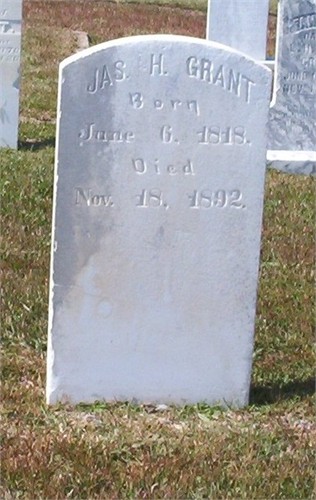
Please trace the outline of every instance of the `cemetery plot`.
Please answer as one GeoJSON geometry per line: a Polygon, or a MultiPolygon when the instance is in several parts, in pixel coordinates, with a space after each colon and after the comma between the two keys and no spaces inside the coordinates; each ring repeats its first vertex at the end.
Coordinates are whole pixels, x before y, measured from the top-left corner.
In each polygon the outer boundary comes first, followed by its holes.
{"type": "Polygon", "coordinates": [[[20,57],[21,31],[22,0],[1,0],[0,3],[0,147],[5,147],[16,148],[18,135],[19,107],[19,79],[20,57]]]}
{"type": "Polygon", "coordinates": [[[268,114],[271,79],[270,71],[241,54],[219,45],[193,38],[159,35],[129,38],[99,45],[64,61],[60,68],[57,142],[49,331],[47,397],[49,403],[60,401],[128,400],[171,403],[206,401],[243,405],[247,403],[250,381],[265,169],[266,139],[264,132],[268,114]]]}

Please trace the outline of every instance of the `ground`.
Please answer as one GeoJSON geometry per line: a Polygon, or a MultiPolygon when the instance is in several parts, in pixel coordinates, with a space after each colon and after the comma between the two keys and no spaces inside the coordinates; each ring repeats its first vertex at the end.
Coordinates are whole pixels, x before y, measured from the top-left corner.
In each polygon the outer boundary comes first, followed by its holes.
{"type": "MultiPolygon", "coordinates": [[[[314,192],[312,178],[270,171],[267,175],[256,327],[256,336],[250,405],[243,410],[215,408],[204,405],[162,408],[124,403],[47,407],[44,400],[50,239],[58,63],[77,49],[77,30],[88,32],[92,44],[123,36],[150,33],[170,33],[204,37],[206,21],[205,1],[179,0],[178,7],[143,3],[24,0],[20,143],[17,151],[0,150],[2,209],[2,326],[3,352],[1,493],[3,498],[172,498],[313,498],[315,429],[314,419],[314,318],[312,312],[314,300],[314,192]]],[[[269,51],[273,53],[274,15],[270,16],[269,51]]]]}

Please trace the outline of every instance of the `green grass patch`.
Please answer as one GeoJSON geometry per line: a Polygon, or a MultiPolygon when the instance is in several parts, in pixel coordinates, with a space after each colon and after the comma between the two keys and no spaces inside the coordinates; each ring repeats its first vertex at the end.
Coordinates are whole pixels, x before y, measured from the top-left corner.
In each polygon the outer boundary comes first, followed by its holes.
{"type": "Polygon", "coordinates": [[[314,259],[315,195],[313,179],[270,171],[267,176],[253,374],[250,406],[242,410],[224,409],[201,404],[167,408],[98,402],[88,405],[47,407],[44,401],[47,313],[56,105],[58,63],[76,49],[73,30],[84,29],[95,42],[141,32],[172,32],[204,37],[205,17],[199,13],[147,5],[127,5],[104,2],[53,2],[24,0],[24,19],[20,143],[18,151],[0,150],[1,179],[0,188],[1,197],[2,307],[2,433],[1,494],[4,499],[67,498],[285,498],[313,498],[316,430],[314,415],[314,259]]]}

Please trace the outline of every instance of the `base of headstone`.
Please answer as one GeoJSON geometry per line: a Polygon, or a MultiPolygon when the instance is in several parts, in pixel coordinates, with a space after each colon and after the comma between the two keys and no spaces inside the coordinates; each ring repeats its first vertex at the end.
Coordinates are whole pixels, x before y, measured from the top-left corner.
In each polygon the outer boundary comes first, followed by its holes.
{"type": "Polygon", "coordinates": [[[304,151],[300,152],[294,151],[277,151],[267,150],[267,159],[268,167],[284,172],[291,174],[316,175],[316,152],[308,152],[304,151]]]}

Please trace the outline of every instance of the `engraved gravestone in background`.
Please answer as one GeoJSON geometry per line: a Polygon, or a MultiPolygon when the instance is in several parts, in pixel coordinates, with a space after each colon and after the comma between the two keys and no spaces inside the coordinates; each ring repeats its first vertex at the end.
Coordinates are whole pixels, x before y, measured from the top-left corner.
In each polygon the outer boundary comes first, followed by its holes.
{"type": "MultiPolygon", "coordinates": [[[[272,102],[269,130],[269,148],[267,152],[267,166],[286,172],[298,174],[308,174],[316,173],[315,112],[315,0],[280,0],[278,11],[277,50],[274,96],[272,102]]],[[[267,25],[269,4],[269,0],[208,0],[207,29],[207,38],[233,47],[258,60],[264,60],[266,56],[267,25]]],[[[273,66],[273,61],[264,61],[269,68],[273,66]]]]}
{"type": "Polygon", "coordinates": [[[316,148],[316,0],[282,0],[280,5],[278,23],[278,41],[276,65],[276,78],[275,93],[270,114],[269,127],[269,149],[274,150],[306,151],[315,152],[316,148]]]}
{"type": "Polygon", "coordinates": [[[210,403],[223,402],[240,405],[247,404],[251,370],[265,168],[266,140],[265,129],[268,113],[271,79],[269,70],[227,47],[193,38],[160,35],[130,38],[102,44],[65,60],[60,69],[50,305],[48,355],[47,399],[50,404],[59,401],[127,400],[173,403],[205,401],[210,403]]]}
{"type": "Polygon", "coordinates": [[[0,0],[0,147],[17,148],[18,132],[19,110],[19,81],[20,59],[21,30],[22,0],[0,0]]]}

